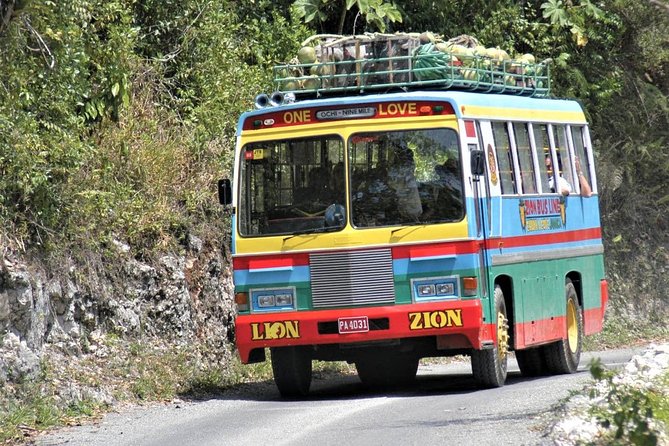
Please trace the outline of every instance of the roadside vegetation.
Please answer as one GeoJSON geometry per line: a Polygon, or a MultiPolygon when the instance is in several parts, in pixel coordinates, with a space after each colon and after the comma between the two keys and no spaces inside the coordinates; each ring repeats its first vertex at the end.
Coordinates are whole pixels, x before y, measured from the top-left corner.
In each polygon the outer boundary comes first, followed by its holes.
{"type": "MultiPolygon", "coordinates": [[[[2,245],[54,266],[65,256],[97,270],[114,263],[113,241],[126,242],[137,259],[150,259],[166,251],[181,251],[187,234],[194,233],[216,246],[224,246],[228,222],[215,197],[215,180],[230,175],[237,117],[250,108],[257,93],[272,91],[270,67],[293,57],[306,37],[316,33],[382,31],[431,31],[450,37],[468,33],[487,45],[533,53],[540,59],[552,59],[555,96],[579,98],[588,113],[596,150],[607,267],[611,301],[604,333],[587,342],[589,350],[634,344],[642,340],[667,339],[669,272],[669,42],[669,3],[665,0],[543,1],[406,1],[318,0],[233,2],[226,0],[0,0],[0,171],[0,240],[2,245]]],[[[100,376],[80,373],[81,385],[108,389],[112,401],[167,401],[179,396],[215,392],[239,383],[269,379],[269,364],[241,367],[229,351],[225,368],[183,347],[165,346],[159,351],[140,340],[111,339],[129,352],[108,368],[80,367],[100,372],[100,376]]],[[[35,381],[6,385],[0,391],[0,442],[12,444],[24,434],[98,414],[106,408],[83,394],[76,405],[63,407],[54,390],[60,375],[45,359],[41,376],[35,381]]],[[[654,414],[666,417],[667,409],[660,400],[654,414]]]]}
{"type": "Polygon", "coordinates": [[[659,445],[663,439],[669,438],[669,370],[665,371],[658,379],[651,383],[635,383],[634,380],[616,379],[616,374],[603,368],[601,364],[595,363],[591,365],[591,372],[597,383],[604,384],[590,388],[590,398],[601,398],[606,404],[592,406],[590,413],[604,430],[605,434],[598,438],[596,444],[603,444],[659,445]]]}
{"type": "MultiPolygon", "coordinates": [[[[83,419],[99,417],[112,408],[129,404],[161,404],[192,400],[221,397],[239,390],[245,385],[253,383],[254,388],[274,389],[270,361],[244,366],[235,355],[225,354],[214,364],[205,358],[203,352],[190,345],[177,346],[150,342],[127,341],[112,336],[100,341],[95,352],[63,361],[55,351],[43,358],[40,375],[36,379],[7,385],[0,389],[0,444],[14,445],[28,441],[38,433],[51,428],[81,423],[83,419]]],[[[313,366],[315,378],[342,373],[351,373],[353,369],[344,363],[337,363],[316,361],[313,366]]]]}

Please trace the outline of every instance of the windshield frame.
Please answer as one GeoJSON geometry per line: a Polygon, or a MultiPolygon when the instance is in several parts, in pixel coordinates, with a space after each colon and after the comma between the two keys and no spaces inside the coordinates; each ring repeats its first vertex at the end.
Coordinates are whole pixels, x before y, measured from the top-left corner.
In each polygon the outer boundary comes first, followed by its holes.
{"type": "MultiPolygon", "coordinates": [[[[466,217],[464,172],[458,130],[450,126],[431,126],[427,127],[394,130],[372,130],[368,128],[348,134],[332,133],[310,136],[286,137],[273,140],[252,140],[244,143],[239,152],[236,222],[237,232],[241,238],[290,237],[298,235],[321,234],[341,231],[350,225],[351,229],[368,229],[390,227],[417,226],[428,226],[461,222],[466,217]],[[426,169],[436,169],[436,161],[444,163],[444,156],[455,157],[457,172],[457,183],[460,189],[457,212],[448,217],[419,218],[412,220],[403,219],[395,221],[386,221],[381,224],[367,225],[357,219],[354,207],[354,169],[356,163],[354,159],[354,139],[367,136],[387,136],[396,137],[400,135],[409,135],[409,145],[416,149],[416,141],[422,135],[431,135],[432,142],[440,140],[434,135],[441,135],[441,140],[449,142],[442,144],[441,149],[433,149],[433,164],[426,164],[425,160],[417,160],[423,171],[421,185],[435,187],[436,178],[426,178],[426,169]],[[305,212],[301,215],[295,215],[296,222],[304,224],[292,225],[290,219],[286,219],[286,225],[282,228],[264,232],[252,227],[252,217],[244,214],[252,211],[246,195],[249,190],[249,152],[259,148],[298,145],[302,143],[313,143],[317,141],[336,145],[341,154],[339,158],[318,161],[328,163],[332,173],[335,162],[343,170],[339,176],[335,174],[330,178],[338,178],[339,186],[331,189],[332,193],[338,194],[337,201],[328,204],[337,205],[336,209],[322,207],[320,212],[316,213],[305,212]],[[329,222],[327,225],[325,213],[329,210],[329,222]]],[[[426,192],[421,192],[424,200],[426,192]]]]}
{"type": "Polygon", "coordinates": [[[333,178],[331,170],[337,168],[344,171],[345,139],[338,133],[329,133],[315,136],[285,137],[280,139],[246,142],[240,149],[239,154],[237,196],[237,232],[241,238],[269,237],[340,231],[346,226],[345,222],[332,229],[342,218],[338,213],[345,212],[346,191],[344,178],[339,187],[328,182],[333,178]],[[330,204],[340,204],[327,213],[330,204]],[[333,197],[333,203],[323,201],[333,197]],[[264,209],[269,206],[274,206],[272,211],[264,209]],[[298,193],[302,194],[298,205],[298,193]],[[326,215],[331,219],[326,222],[326,215]],[[254,163],[260,167],[253,168],[254,163]],[[275,214],[270,218],[271,211],[275,214]]]}
{"type": "Polygon", "coordinates": [[[349,191],[349,222],[354,229],[370,229],[383,227],[426,226],[461,222],[466,216],[464,173],[459,135],[456,129],[449,126],[435,126],[418,128],[372,131],[368,130],[352,133],[346,141],[349,170],[348,183],[349,191]],[[371,148],[372,154],[367,156],[363,163],[369,164],[369,175],[359,183],[356,178],[356,167],[359,163],[356,146],[359,141],[378,146],[371,148]],[[362,195],[372,196],[368,200],[379,204],[385,200],[387,204],[365,210],[355,206],[362,187],[362,195]],[[447,202],[451,212],[439,209],[447,202]],[[440,202],[435,191],[443,192],[440,202]],[[370,218],[361,214],[377,213],[370,218]]]}

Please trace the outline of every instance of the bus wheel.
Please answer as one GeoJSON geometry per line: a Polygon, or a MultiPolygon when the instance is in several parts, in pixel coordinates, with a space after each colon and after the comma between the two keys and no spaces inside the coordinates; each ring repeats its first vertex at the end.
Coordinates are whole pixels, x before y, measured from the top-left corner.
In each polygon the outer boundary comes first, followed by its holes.
{"type": "Polygon", "coordinates": [[[516,350],[515,353],[519,368],[523,376],[529,377],[542,376],[545,372],[545,364],[541,348],[532,348],[520,350],[516,350]]]}
{"type": "Polygon", "coordinates": [[[490,388],[503,386],[507,376],[508,349],[509,345],[508,322],[504,298],[501,288],[498,285],[495,289],[495,297],[497,345],[493,349],[479,350],[473,350],[471,356],[472,371],[475,379],[480,386],[490,388]]]}
{"type": "Polygon", "coordinates": [[[549,372],[556,374],[565,374],[574,373],[577,369],[580,359],[582,345],[583,331],[583,322],[581,309],[579,305],[576,291],[572,282],[568,280],[565,286],[566,302],[566,338],[544,347],[544,355],[549,372]]]}
{"type": "Polygon", "coordinates": [[[392,387],[399,386],[411,383],[415,379],[419,362],[419,358],[413,356],[401,354],[375,354],[357,359],[355,363],[359,378],[365,386],[375,388],[392,387]]]}
{"type": "Polygon", "coordinates": [[[306,396],[308,394],[312,377],[312,363],[311,358],[306,350],[300,347],[283,347],[281,348],[271,348],[271,357],[274,380],[281,396],[286,398],[306,396]]]}

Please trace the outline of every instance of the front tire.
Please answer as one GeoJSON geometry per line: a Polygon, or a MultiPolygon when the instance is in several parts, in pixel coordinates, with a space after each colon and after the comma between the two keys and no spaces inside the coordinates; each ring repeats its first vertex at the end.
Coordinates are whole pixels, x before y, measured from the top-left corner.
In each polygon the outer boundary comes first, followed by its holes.
{"type": "Polygon", "coordinates": [[[308,395],[312,377],[312,360],[307,350],[302,347],[283,347],[279,348],[271,348],[271,357],[273,374],[275,383],[282,397],[287,398],[291,398],[302,397],[308,395]]]}
{"type": "Polygon", "coordinates": [[[497,343],[493,349],[481,350],[473,350],[471,356],[472,371],[474,378],[481,387],[490,388],[500,387],[504,385],[507,375],[508,352],[509,342],[509,330],[506,309],[503,292],[499,286],[496,286],[494,295],[496,312],[495,316],[497,339],[497,343]]]}
{"type": "Polygon", "coordinates": [[[570,374],[576,372],[579,364],[582,346],[583,334],[583,320],[582,313],[575,288],[572,281],[568,280],[565,286],[566,302],[566,338],[544,347],[544,355],[547,367],[550,372],[554,374],[570,374]]]}

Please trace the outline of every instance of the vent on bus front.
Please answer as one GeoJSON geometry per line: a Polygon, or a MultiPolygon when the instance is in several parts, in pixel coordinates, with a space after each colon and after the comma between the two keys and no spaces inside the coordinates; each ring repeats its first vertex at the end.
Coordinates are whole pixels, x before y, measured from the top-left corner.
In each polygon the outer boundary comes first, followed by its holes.
{"type": "Polygon", "coordinates": [[[323,308],[378,305],[387,305],[395,303],[391,249],[378,249],[361,251],[310,254],[310,265],[313,308],[323,308]]]}

